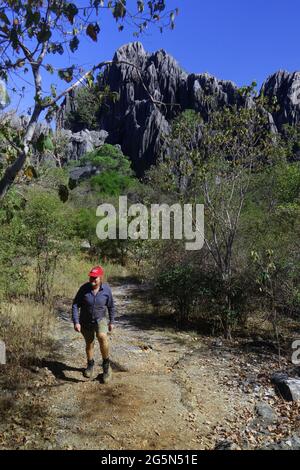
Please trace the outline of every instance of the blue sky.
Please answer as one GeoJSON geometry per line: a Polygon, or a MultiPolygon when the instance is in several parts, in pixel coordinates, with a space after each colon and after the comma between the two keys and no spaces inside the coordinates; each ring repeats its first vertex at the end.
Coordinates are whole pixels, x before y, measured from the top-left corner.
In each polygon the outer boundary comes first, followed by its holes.
{"type": "MultiPolygon", "coordinates": [[[[179,7],[180,13],[176,20],[175,30],[165,30],[162,35],[157,28],[152,27],[139,39],[149,52],[162,48],[175,57],[186,71],[198,73],[208,72],[222,79],[230,79],[240,86],[249,84],[254,80],[260,85],[272,73],[280,69],[291,71],[300,70],[299,28],[300,8],[300,0],[181,0],[169,0],[168,5],[172,7],[179,7]]],[[[101,33],[97,44],[93,43],[89,38],[85,38],[77,53],[60,57],[58,63],[55,55],[56,66],[67,66],[77,62],[87,68],[94,63],[111,59],[115,50],[122,45],[135,39],[130,28],[125,28],[123,32],[118,32],[115,21],[106,12],[101,21],[101,33]]],[[[30,103],[31,99],[30,86],[18,109],[23,112],[30,103]]],[[[44,87],[46,91],[50,82],[46,80],[44,87]]],[[[17,85],[28,85],[17,80],[17,85]]],[[[17,99],[12,96],[14,105],[17,99]]],[[[62,82],[58,89],[64,88],[62,82]]]]}

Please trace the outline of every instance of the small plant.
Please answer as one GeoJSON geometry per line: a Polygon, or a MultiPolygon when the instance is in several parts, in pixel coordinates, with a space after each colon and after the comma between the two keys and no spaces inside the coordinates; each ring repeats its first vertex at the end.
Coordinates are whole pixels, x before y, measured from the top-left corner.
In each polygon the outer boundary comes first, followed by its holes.
{"type": "Polygon", "coordinates": [[[177,327],[181,328],[189,322],[191,313],[192,313],[195,302],[199,294],[199,285],[196,272],[193,266],[189,265],[176,266],[169,267],[158,275],[155,286],[158,293],[170,300],[175,310],[177,327]]]}
{"type": "Polygon", "coordinates": [[[265,302],[265,306],[267,307],[269,314],[268,316],[272,324],[274,333],[276,340],[278,352],[279,366],[281,362],[281,351],[279,327],[278,309],[277,298],[278,269],[275,263],[274,256],[274,251],[271,249],[267,249],[262,255],[257,253],[255,250],[250,253],[257,272],[256,282],[259,291],[265,302]]]}

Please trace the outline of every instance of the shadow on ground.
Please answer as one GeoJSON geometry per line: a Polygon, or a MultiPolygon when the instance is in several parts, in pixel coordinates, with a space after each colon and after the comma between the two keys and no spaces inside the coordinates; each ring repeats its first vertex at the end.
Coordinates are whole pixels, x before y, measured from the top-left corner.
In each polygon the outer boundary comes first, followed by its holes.
{"type": "Polygon", "coordinates": [[[65,364],[65,363],[57,361],[58,360],[50,360],[44,359],[40,361],[39,366],[41,368],[48,368],[57,379],[62,380],[69,382],[74,382],[76,383],[85,381],[82,379],[77,379],[73,377],[69,377],[65,375],[65,372],[70,371],[74,371],[83,373],[84,369],[84,368],[73,367],[65,364]]]}

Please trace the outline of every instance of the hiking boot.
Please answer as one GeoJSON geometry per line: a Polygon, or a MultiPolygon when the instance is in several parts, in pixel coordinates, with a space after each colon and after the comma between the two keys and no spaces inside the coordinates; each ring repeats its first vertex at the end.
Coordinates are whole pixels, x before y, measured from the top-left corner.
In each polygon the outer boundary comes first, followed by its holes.
{"type": "Polygon", "coordinates": [[[112,370],[110,364],[110,360],[108,359],[104,359],[103,362],[103,381],[105,384],[109,382],[111,380],[112,374],[112,370]]]}
{"type": "Polygon", "coordinates": [[[84,371],[83,373],[84,377],[88,378],[92,378],[93,374],[94,364],[94,360],[89,360],[87,366],[87,367],[84,371]]]}

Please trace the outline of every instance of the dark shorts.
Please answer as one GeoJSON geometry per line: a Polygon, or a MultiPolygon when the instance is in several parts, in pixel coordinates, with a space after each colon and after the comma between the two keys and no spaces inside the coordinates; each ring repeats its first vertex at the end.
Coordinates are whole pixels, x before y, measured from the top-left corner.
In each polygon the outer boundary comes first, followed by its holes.
{"type": "Polygon", "coordinates": [[[108,323],[106,319],[102,319],[100,322],[93,325],[81,325],[81,332],[87,342],[90,343],[94,341],[96,335],[100,333],[104,333],[107,334],[108,332],[108,323]]]}

